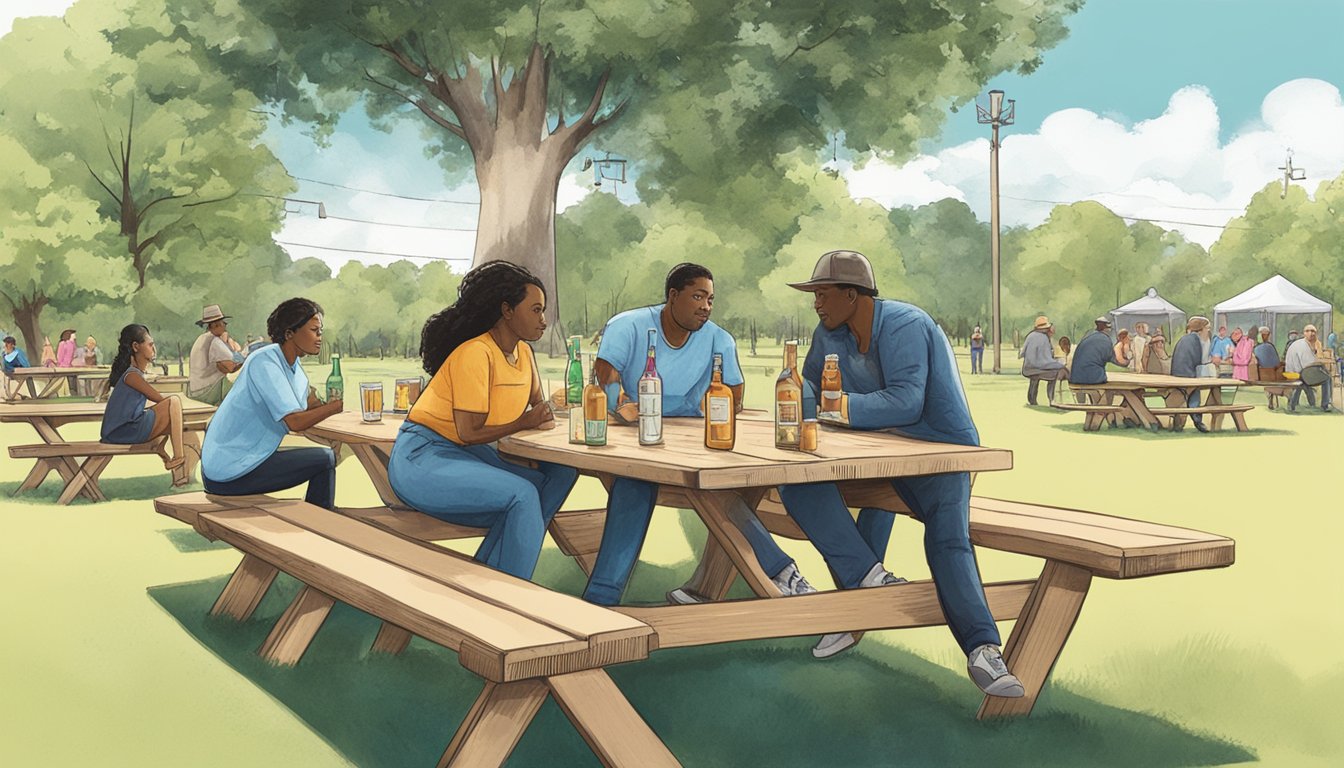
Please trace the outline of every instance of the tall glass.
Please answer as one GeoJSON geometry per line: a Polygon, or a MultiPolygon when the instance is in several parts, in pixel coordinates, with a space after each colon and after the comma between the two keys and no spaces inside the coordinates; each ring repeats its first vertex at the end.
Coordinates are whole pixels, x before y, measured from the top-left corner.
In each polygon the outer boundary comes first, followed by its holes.
{"type": "Polygon", "coordinates": [[[423,377],[396,379],[395,383],[393,412],[399,414],[407,414],[422,392],[423,386],[423,377]]]}
{"type": "Polygon", "coordinates": [[[360,395],[362,415],[362,421],[368,423],[376,423],[381,421],[383,406],[383,386],[381,382],[366,382],[360,384],[360,395]]]}

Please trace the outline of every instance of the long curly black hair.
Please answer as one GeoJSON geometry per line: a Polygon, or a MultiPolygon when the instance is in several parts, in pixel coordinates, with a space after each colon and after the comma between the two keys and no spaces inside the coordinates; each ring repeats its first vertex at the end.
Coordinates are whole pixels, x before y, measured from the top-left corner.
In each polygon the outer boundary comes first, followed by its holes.
{"type": "Polygon", "coordinates": [[[424,370],[432,377],[453,351],[464,342],[486,332],[498,322],[501,316],[501,305],[517,306],[525,299],[527,286],[534,285],[546,294],[541,280],[521,266],[505,261],[489,261],[466,273],[461,282],[457,301],[429,318],[422,329],[420,353],[424,370]]]}
{"type": "Polygon", "coordinates": [[[116,354],[112,363],[109,378],[109,390],[117,385],[125,372],[130,366],[133,352],[132,343],[144,343],[149,335],[148,328],[144,325],[132,323],[124,326],[120,333],[116,354]]]}

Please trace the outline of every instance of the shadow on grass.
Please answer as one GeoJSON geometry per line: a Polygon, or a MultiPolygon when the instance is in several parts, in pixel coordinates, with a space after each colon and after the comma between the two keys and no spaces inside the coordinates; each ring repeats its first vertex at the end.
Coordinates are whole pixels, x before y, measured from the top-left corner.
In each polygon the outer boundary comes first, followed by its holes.
{"type": "MultiPolygon", "coordinates": [[[[1111,427],[1104,424],[1098,432],[1104,434],[1143,440],[1168,440],[1195,437],[1202,439],[1246,438],[1258,435],[1263,436],[1291,436],[1299,434],[1292,430],[1251,427],[1250,431],[1242,433],[1229,426],[1215,432],[1201,433],[1190,424],[1175,434],[1168,429],[1151,430],[1139,427],[1111,427]]],[[[1068,433],[1085,433],[1082,422],[1071,424],[1052,424],[1048,428],[1068,433]]]]}
{"type": "MultiPolygon", "coordinates": [[[[1048,690],[1032,718],[1008,723],[980,723],[974,717],[979,697],[967,679],[899,649],[871,643],[824,665],[810,659],[808,638],[659,651],[646,661],[608,668],[612,678],[677,757],[688,766],[772,765],[935,766],[992,763],[1001,766],[1182,766],[1223,764],[1253,760],[1255,754],[1224,740],[1190,732],[1169,721],[1108,706],[1063,690],[1048,690]]],[[[301,718],[318,734],[357,765],[397,767],[434,764],[481,689],[482,681],[459,665],[453,652],[416,638],[400,657],[369,655],[368,648],[379,628],[377,619],[338,603],[299,665],[281,669],[263,662],[255,652],[300,585],[282,574],[248,623],[206,615],[227,577],[150,589],[148,594],[202,644],[301,718]]],[[[514,766],[596,766],[597,760],[554,702],[548,699],[507,763],[514,766]]],[[[572,592],[582,588],[582,572],[559,553],[546,551],[537,580],[572,592]]],[[[645,569],[643,590],[655,590],[653,577],[673,579],[686,568],[645,569]]]]}
{"type": "MultiPolygon", "coordinates": [[[[97,486],[110,501],[127,500],[150,500],[168,494],[187,492],[203,488],[199,481],[180,488],[173,488],[169,474],[122,478],[100,478],[97,486]]],[[[55,504],[64,488],[64,481],[53,471],[38,488],[29,490],[17,496],[13,495],[20,485],[20,481],[0,483],[0,497],[16,502],[39,504],[55,504]]],[[[97,503],[80,495],[71,504],[88,504],[97,503]]]]}
{"type": "Polygon", "coordinates": [[[187,553],[218,550],[231,548],[229,544],[221,541],[212,541],[199,534],[194,529],[185,528],[181,529],[165,529],[158,531],[180,552],[187,553]]]}

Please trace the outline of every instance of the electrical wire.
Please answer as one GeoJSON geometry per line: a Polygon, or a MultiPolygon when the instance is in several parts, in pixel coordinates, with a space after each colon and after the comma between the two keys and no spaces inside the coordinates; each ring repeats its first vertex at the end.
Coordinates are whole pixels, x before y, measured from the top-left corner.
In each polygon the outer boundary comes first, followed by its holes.
{"type": "Polygon", "coordinates": [[[472,262],[472,257],[450,257],[419,255],[357,249],[352,249],[318,245],[289,242],[290,241],[274,240],[276,244],[284,246],[311,248],[329,251],[397,257],[404,258],[423,259],[460,262],[472,262]]]}
{"type": "MultiPolygon", "coordinates": [[[[1253,228],[1232,226],[1227,224],[1213,224],[1161,219],[1149,218],[1133,216],[1111,211],[1117,217],[1128,220],[1202,227],[1250,231],[1253,228]]],[[[1063,201],[1029,198],[1006,195],[1000,195],[1004,198],[1020,201],[1059,205],[1071,205],[1076,203],[1087,201],[1100,203],[1100,201],[1091,200],[1063,201]]],[[[1214,210],[1212,209],[1194,209],[1198,210],[1214,210]]]]}
{"type": "Polygon", "coordinates": [[[465,228],[445,227],[429,225],[417,225],[374,221],[340,216],[329,214],[324,218],[349,222],[380,226],[417,229],[425,229],[442,231],[465,232],[476,232],[476,228],[465,228]]]}
{"type": "Polygon", "coordinates": [[[419,197],[359,188],[336,183],[290,175],[296,180],[347,190],[422,202],[435,202],[477,206],[481,204],[477,201],[471,201],[437,198],[419,197]]]}

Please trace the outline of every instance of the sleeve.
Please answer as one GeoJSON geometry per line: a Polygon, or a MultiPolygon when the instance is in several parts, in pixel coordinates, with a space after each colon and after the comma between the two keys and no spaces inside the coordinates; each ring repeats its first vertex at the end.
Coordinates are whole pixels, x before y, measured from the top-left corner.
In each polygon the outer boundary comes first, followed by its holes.
{"type": "Polygon", "coordinates": [[[641,340],[636,338],[637,332],[634,323],[628,318],[618,318],[610,319],[604,328],[597,353],[597,358],[605,360],[619,373],[623,373],[635,358],[641,340]]]}
{"type": "Polygon", "coordinates": [[[816,418],[817,399],[819,395],[821,374],[824,366],[824,353],[821,346],[818,342],[821,327],[818,326],[814,333],[800,373],[802,380],[803,414],[805,418],[816,418]]]}
{"type": "Polygon", "coordinates": [[[490,373],[490,353],[483,345],[469,343],[451,353],[446,363],[452,390],[452,409],[478,413],[489,413],[491,380],[490,373]]]}
{"type": "Polygon", "coordinates": [[[715,351],[722,355],[723,366],[722,371],[723,383],[729,386],[737,386],[745,383],[745,379],[739,363],[735,340],[729,332],[721,328],[715,346],[715,351]]]}
{"type": "Polygon", "coordinates": [[[208,363],[213,365],[219,362],[229,361],[233,361],[233,353],[228,347],[226,343],[218,336],[214,336],[208,348],[208,363]]]}
{"type": "Polygon", "coordinates": [[[305,404],[301,402],[295,394],[289,373],[284,369],[283,359],[278,356],[267,356],[253,361],[246,372],[250,385],[257,394],[273,421],[281,421],[287,415],[305,410],[305,404]]]}
{"type": "Polygon", "coordinates": [[[21,349],[19,349],[13,363],[14,367],[31,367],[31,364],[26,356],[26,353],[21,349]]]}
{"type": "Polygon", "coordinates": [[[919,322],[908,322],[903,326],[872,341],[880,344],[884,384],[883,388],[871,393],[862,394],[848,393],[849,420],[852,426],[862,429],[879,429],[904,426],[916,423],[923,415],[930,346],[934,342],[919,322]]]}

